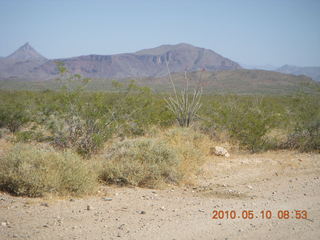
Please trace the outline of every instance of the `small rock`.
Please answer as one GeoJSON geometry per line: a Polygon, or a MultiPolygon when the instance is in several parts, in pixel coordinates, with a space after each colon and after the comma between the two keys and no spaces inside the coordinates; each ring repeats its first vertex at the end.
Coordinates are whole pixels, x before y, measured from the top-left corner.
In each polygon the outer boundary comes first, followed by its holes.
{"type": "Polygon", "coordinates": [[[197,210],[200,212],[206,212],[202,209],[197,210]]]}
{"type": "Polygon", "coordinates": [[[75,199],[72,198],[68,201],[72,202],[75,202],[75,199]]]}
{"type": "Polygon", "coordinates": [[[146,214],[146,212],[144,211],[139,211],[140,214],[146,214]]]}
{"type": "Polygon", "coordinates": [[[18,235],[17,234],[13,234],[12,238],[13,237],[14,238],[18,238],[18,235]]]}
{"type": "Polygon", "coordinates": [[[7,227],[7,223],[5,222],[1,222],[1,226],[5,227],[6,225],[7,227]]]}
{"type": "Polygon", "coordinates": [[[159,208],[163,211],[165,210],[165,207],[163,206],[159,208]]]}
{"type": "Polygon", "coordinates": [[[88,211],[93,209],[92,206],[88,205],[87,204],[87,209],[88,211]]]}
{"type": "Polygon", "coordinates": [[[104,201],[112,201],[112,198],[103,198],[104,201]]]}
{"type": "Polygon", "coordinates": [[[211,153],[212,153],[218,156],[230,157],[230,155],[226,149],[222,147],[218,146],[213,147],[215,148],[211,148],[211,153]]]}
{"type": "Polygon", "coordinates": [[[44,224],[43,227],[47,228],[50,227],[46,224],[44,224]]]}
{"type": "Polygon", "coordinates": [[[123,230],[125,225],[126,224],[121,224],[118,228],[118,229],[123,230]]]}
{"type": "Polygon", "coordinates": [[[47,203],[41,203],[40,205],[42,206],[49,207],[49,204],[47,203]]]}
{"type": "Polygon", "coordinates": [[[246,186],[251,190],[254,188],[250,185],[246,186]]]}

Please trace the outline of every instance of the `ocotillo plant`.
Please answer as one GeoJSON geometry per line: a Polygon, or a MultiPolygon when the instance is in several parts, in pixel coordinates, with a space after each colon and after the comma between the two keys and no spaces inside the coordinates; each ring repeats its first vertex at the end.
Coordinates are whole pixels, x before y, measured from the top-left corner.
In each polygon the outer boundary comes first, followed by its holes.
{"type": "Polygon", "coordinates": [[[178,122],[179,126],[184,127],[189,127],[194,120],[197,116],[197,113],[201,107],[202,88],[201,83],[201,74],[198,82],[196,87],[193,91],[192,95],[189,94],[189,81],[186,70],[184,77],[186,81],[186,87],[182,90],[180,94],[178,94],[169,69],[168,63],[166,60],[167,71],[168,69],[168,75],[173,89],[174,95],[166,98],[165,99],[168,109],[173,112],[178,122]]]}

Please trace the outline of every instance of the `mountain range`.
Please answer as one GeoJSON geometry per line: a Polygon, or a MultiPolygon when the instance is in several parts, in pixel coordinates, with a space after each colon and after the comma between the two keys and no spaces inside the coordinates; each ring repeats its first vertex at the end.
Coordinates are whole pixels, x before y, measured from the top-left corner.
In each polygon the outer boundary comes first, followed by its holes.
{"type": "Polygon", "coordinates": [[[155,48],[142,50],[134,53],[129,53],[110,55],[90,55],[61,59],[55,59],[51,60],[47,59],[41,55],[27,43],[7,57],[0,59],[0,79],[12,78],[30,80],[48,80],[54,78],[58,75],[58,71],[55,62],[59,61],[64,63],[67,68],[73,73],[80,74],[83,76],[93,78],[108,78],[119,79],[131,77],[139,78],[150,77],[159,77],[167,75],[168,71],[166,63],[168,63],[171,72],[196,71],[204,68],[208,71],[227,70],[233,70],[241,68],[239,64],[218,54],[211,50],[197,47],[183,43],[175,45],[163,45],[155,48]]]}
{"type": "Polygon", "coordinates": [[[284,73],[287,74],[300,75],[304,75],[310,77],[314,80],[320,82],[320,67],[301,67],[290,65],[283,65],[283,66],[275,70],[278,72],[284,73]]]}
{"type": "Polygon", "coordinates": [[[237,93],[265,93],[276,94],[291,93],[306,87],[306,91],[311,93],[313,88],[307,87],[315,83],[312,79],[320,82],[320,67],[298,67],[286,65],[279,68],[269,66],[257,66],[252,69],[247,69],[249,65],[242,65],[222,56],[211,50],[194,46],[184,43],[173,45],[163,45],[154,48],[141,50],[134,53],[129,53],[110,55],[89,55],[59,59],[47,59],[36,51],[30,44],[26,43],[9,56],[0,58],[0,89],[20,89],[33,90],[56,89],[57,85],[54,80],[60,75],[56,65],[57,61],[63,62],[67,68],[69,72],[91,78],[92,82],[88,86],[88,90],[110,90],[113,78],[122,81],[134,79],[140,84],[148,86],[154,89],[167,91],[171,88],[167,78],[168,73],[167,64],[177,84],[182,87],[185,83],[184,76],[186,70],[191,78],[190,85],[195,84],[202,71],[202,81],[207,92],[226,93],[230,92],[237,93]],[[264,67],[269,70],[259,70],[264,67]]]}
{"type": "Polygon", "coordinates": [[[303,67],[291,65],[287,65],[287,64],[280,67],[277,67],[269,64],[265,65],[255,65],[241,64],[241,68],[242,67],[246,69],[257,70],[265,70],[283,73],[286,74],[290,74],[298,76],[301,75],[307,76],[311,78],[315,81],[316,81],[320,82],[320,67],[303,67]]]}

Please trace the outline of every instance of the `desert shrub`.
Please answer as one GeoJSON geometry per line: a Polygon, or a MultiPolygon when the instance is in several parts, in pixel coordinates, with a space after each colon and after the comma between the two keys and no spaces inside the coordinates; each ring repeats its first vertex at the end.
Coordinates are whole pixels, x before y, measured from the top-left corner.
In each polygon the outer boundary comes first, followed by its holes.
{"type": "Polygon", "coordinates": [[[198,174],[200,167],[206,160],[212,146],[209,137],[197,132],[190,128],[173,128],[160,130],[153,128],[148,132],[146,137],[141,137],[134,139],[129,139],[122,142],[115,143],[107,152],[102,163],[100,178],[108,183],[125,184],[139,186],[155,187],[159,184],[164,183],[191,183],[194,176],[198,174]]]}
{"type": "Polygon", "coordinates": [[[116,143],[109,149],[104,157],[100,174],[100,179],[108,183],[125,184],[136,186],[141,186],[154,187],[163,182],[174,183],[178,181],[180,176],[177,170],[179,163],[179,159],[175,151],[163,142],[155,139],[147,138],[138,138],[136,139],[129,139],[116,143]]]}
{"type": "Polygon", "coordinates": [[[3,138],[11,132],[7,129],[5,128],[4,128],[0,128],[0,139],[3,138]]]}
{"type": "Polygon", "coordinates": [[[86,163],[78,155],[68,151],[62,152],[58,152],[51,148],[40,147],[24,144],[18,144],[5,156],[0,158],[0,162],[1,166],[0,171],[0,188],[14,194],[35,197],[42,196],[47,193],[79,195],[92,192],[96,184],[95,176],[86,163]]]}
{"type": "Polygon", "coordinates": [[[192,177],[197,174],[200,166],[206,161],[207,157],[210,153],[210,147],[212,147],[212,142],[209,137],[203,134],[198,131],[196,131],[191,128],[178,127],[176,128],[171,128],[160,133],[158,136],[161,139],[174,149],[178,155],[181,160],[178,167],[182,180],[187,181],[192,180],[192,177]]]}
{"type": "Polygon", "coordinates": [[[73,148],[80,154],[88,157],[92,154],[99,150],[103,145],[103,144],[111,134],[111,128],[108,127],[109,123],[100,119],[96,119],[92,118],[84,119],[78,116],[69,114],[66,116],[59,116],[52,115],[48,122],[48,128],[52,134],[52,139],[51,143],[55,146],[61,148],[73,148]]]}
{"type": "Polygon", "coordinates": [[[105,105],[101,112],[101,99],[99,94],[93,95],[93,97],[99,96],[92,102],[85,102],[87,94],[83,91],[90,80],[77,74],[73,75],[69,73],[67,68],[65,68],[63,63],[57,61],[57,67],[60,73],[60,78],[56,80],[60,81],[61,87],[56,100],[63,108],[43,108],[47,111],[42,111],[48,118],[43,121],[52,135],[52,141],[53,145],[63,148],[73,148],[80,154],[87,157],[99,150],[103,145],[104,141],[111,135],[110,126],[113,120],[113,113],[108,114],[112,116],[107,116],[108,109],[105,105]]]}
{"type": "Polygon", "coordinates": [[[110,105],[115,117],[118,126],[117,131],[118,136],[141,136],[145,134],[151,126],[156,125],[166,126],[174,124],[174,116],[166,107],[164,100],[161,97],[153,95],[150,88],[138,86],[134,81],[131,81],[127,84],[116,82],[113,83],[115,89],[117,93],[113,95],[109,102],[110,105]]]}
{"type": "Polygon", "coordinates": [[[15,142],[20,142],[25,143],[33,141],[40,142],[42,142],[46,140],[46,138],[41,131],[33,130],[23,130],[25,131],[20,131],[16,132],[15,137],[15,142]]]}
{"type": "Polygon", "coordinates": [[[294,126],[289,135],[287,142],[282,145],[286,148],[298,149],[307,152],[312,151],[316,151],[320,152],[320,96],[318,95],[310,96],[303,94],[293,97],[294,108],[289,116],[294,120],[294,126]]]}
{"type": "Polygon", "coordinates": [[[26,109],[26,108],[22,103],[16,102],[11,102],[7,104],[1,104],[0,107],[0,128],[4,127],[8,128],[11,132],[15,132],[30,120],[30,118],[29,114],[26,109]]]}
{"type": "Polygon", "coordinates": [[[210,115],[211,121],[209,125],[213,126],[216,130],[218,129],[221,131],[226,130],[231,138],[239,142],[241,146],[253,152],[261,151],[271,147],[270,142],[266,136],[269,131],[280,123],[283,117],[279,112],[276,105],[275,107],[272,102],[264,100],[262,97],[245,97],[230,96],[223,98],[224,102],[216,102],[211,105],[213,114],[210,115]]]}
{"type": "Polygon", "coordinates": [[[295,131],[288,136],[288,140],[287,141],[284,145],[285,148],[298,149],[304,152],[316,151],[320,152],[320,121],[316,121],[308,124],[295,130],[295,131]]]}

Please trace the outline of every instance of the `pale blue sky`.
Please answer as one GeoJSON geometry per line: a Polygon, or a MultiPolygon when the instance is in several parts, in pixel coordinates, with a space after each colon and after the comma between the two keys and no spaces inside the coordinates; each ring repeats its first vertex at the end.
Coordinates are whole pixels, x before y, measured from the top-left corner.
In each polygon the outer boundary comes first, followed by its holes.
{"type": "Polygon", "coordinates": [[[136,51],[145,48],[149,48],[164,44],[173,44],[184,42],[211,49],[224,56],[241,63],[258,65],[267,64],[277,65],[292,64],[303,66],[320,66],[320,0],[181,0],[45,0],[0,0],[0,56],[7,56],[24,43],[28,42],[45,57],[56,58],[76,56],[90,54],[110,54],[136,51]]]}

